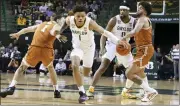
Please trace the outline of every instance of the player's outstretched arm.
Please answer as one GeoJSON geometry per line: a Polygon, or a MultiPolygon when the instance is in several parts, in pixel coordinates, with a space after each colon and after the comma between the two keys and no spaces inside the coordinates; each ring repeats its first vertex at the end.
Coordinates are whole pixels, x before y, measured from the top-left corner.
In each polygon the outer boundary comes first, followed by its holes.
{"type": "Polygon", "coordinates": [[[10,37],[13,39],[17,39],[18,41],[19,37],[20,36],[27,33],[31,32],[35,32],[35,31],[39,25],[33,25],[35,26],[26,27],[28,28],[23,28],[23,29],[16,33],[10,34],[10,37]]]}
{"type": "Polygon", "coordinates": [[[55,32],[57,34],[55,34],[57,39],[61,42],[61,41],[65,43],[66,41],[67,43],[67,36],[66,38],[63,34],[62,36],[62,32],[66,29],[67,29],[68,25],[69,27],[70,21],[69,20],[70,16],[68,16],[64,21],[63,19],[62,25],[57,26],[59,25],[57,25],[55,32]]]}
{"type": "MultiPolygon", "coordinates": [[[[110,19],[106,27],[106,30],[110,32],[111,32],[114,27],[116,23],[116,18],[114,17],[110,19]]],[[[103,54],[105,46],[105,43],[107,39],[105,36],[101,36],[100,43],[100,53],[103,54]]]]}
{"type": "Polygon", "coordinates": [[[123,38],[124,39],[131,37],[133,37],[135,33],[139,32],[143,27],[145,23],[145,19],[146,18],[142,17],[138,19],[134,29],[130,32],[126,34],[123,38]]]}
{"type": "Polygon", "coordinates": [[[91,20],[90,23],[89,29],[91,30],[95,30],[96,31],[102,35],[106,37],[111,39],[113,43],[118,44],[119,43],[119,39],[110,32],[106,30],[97,24],[95,21],[91,20]]]}

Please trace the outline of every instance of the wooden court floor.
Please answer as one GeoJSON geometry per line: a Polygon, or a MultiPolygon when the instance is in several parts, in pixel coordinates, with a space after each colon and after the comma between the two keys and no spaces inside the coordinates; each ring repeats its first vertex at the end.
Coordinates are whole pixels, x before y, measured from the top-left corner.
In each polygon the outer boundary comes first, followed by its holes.
{"type": "MultiPolygon", "coordinates": [[[[5,98],[1,98],[1,105],[12,105],[16,104],[17,105],[21,104],[26,105],[44,105],[48,104],[51,105],[72,104],[78,104],[78,90],[72,77],[73,76],[58,76],[58,80],[59,88],[60,86],[62,92],[61,93],[62,98],[58,98],[58,99],[53,98],[53,89],[50,83],[51,82],[48,76],[39,77],[41,76],[34,74],[29,74],[21,76],[16,89],[16,90],[13,96],[8,96],[5,98]]],[[[86,104],[109,104],[130,105],[179,105],[179,82],[177,81],[155,81],[153,80],[149,81],[150,87],[151,85],[154,89],[155,87],[159,93],[159,94],[153,101],[144,103],[137,99],[136,100],[132,99],[123,99],[120,94],[124,85],[125,85],[125,80],[121,79],[118,77],[115,78],[111,77],[102,77],[98,84],[97,85],[95,91],[95,98],[87,101],[86,104]]],[[[7,87],[11,81],[13,74],[1,74],[1,90],[7,87]]],[[[133,92],[137,94],[140,90],[140,88],[136,85],[134,83],[133,88],[133,92]]],[[[85,88],[88,89],[88,83],[86,82],[85,84],[85,88]]]]}

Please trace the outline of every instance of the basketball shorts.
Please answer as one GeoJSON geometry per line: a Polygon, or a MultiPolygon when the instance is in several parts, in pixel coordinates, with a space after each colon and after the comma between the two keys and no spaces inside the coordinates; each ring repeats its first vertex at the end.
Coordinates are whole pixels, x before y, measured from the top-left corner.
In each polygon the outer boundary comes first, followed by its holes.
{"type": "Polygon", "coordinates": [[[74,56],[78,56],[80,59],[81,60],[83,61],[83,67],[91,68],[93,64],[95,52],[95,44],[94,44],[90,46],[83,46],[74,48],[71,53],[71,57],[74,56]]]}
{"type": "Polygon", "coordinates": [[[116,50],[116,45],[109,41],[106,41],[106,45],[105,49],[106,47],[106,52],[103,56],[102,58],[106,58],[110,60],[111,62],[115,57],[116,55],[118,63],[119,64],[124,64],[122,65],[126,68],[130,66],[133,62],[133,57],[131,52],[127,55],[126,56],[122,56],[117,53],[116,50]]]}
{"type": "Polygon", "coordinates": [[[30,46],[24,58],[23,57],[23,62],[30,67],[35,67],[37,64],[38,63],[41,61],[46,68],[49,64],[50,66],[51,61],[52,63],[54,59],[54,51],[53,49],[45,48],[38,47],[34,46],[30,46]]]}
{"type": "Polygon", "coordinates": [[[135,57],[134,58],[134,65],[135,63],[138,67],[142,68],[145,68],[148,64],[148,63],[152,57],[154,53],[154,47],[151,45],[146,45],[148,46],[137,47],[137,52],[135,57]]]}

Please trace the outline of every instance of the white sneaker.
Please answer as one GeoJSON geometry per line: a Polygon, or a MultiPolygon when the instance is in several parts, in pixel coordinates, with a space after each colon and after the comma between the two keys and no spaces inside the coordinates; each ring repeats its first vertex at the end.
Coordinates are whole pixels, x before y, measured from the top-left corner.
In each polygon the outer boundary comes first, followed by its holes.
{"type": "Polygon", "coordinates": [[[116,77],[116,74],[114,72],[113,77],[116,77]]]}
{"type": "Polygon", "coordinates": [[[138,94],[136,94],[136,97],[140,99],[142,99],[144,97],[145,91],[142,89],[140,89],[138,94]]]}
{"type": "Polygon", "coordinates": [[[146,92],[144,96],[141,100],[143,102],[148,102],[155,98],[158,94],[158,93],[155,89],[151,92],[146,92]]]}

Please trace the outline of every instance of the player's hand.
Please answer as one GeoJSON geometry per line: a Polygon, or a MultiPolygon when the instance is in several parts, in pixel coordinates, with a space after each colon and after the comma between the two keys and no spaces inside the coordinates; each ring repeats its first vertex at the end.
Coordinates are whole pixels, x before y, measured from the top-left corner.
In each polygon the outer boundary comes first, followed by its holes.
{"type": "Polygon", "coordinates": [[[59,39],[61,40],[59,41],[63,41],[61,42],[66,43],[68,41],[66,36],[62,35],[61,35],[59,39]]]}
{"type": "Polygon", "coordinates": [[[12,33],[14,34],[10,34],[10,38],[13,39],[14,39],[18,40],[20,35],[16,33],[12,33]]]}
{"type": "Polygon", "coordinates": [[[103,56],[106,51],[105,49],[100,49],[99,54],[100,57],[103,56]]]}
{"type": "Polygon", "coordinates": [[[119,40],[118,43],[118,45],[122,45],[124,48],[128,49],[128,45],[126,45],[126,44],[123,40],[119,40]]]}
{"type": "Polygon", "coordinates": [[[122,41],[126,41],[126,38],[122,38],[122,41]]]}

